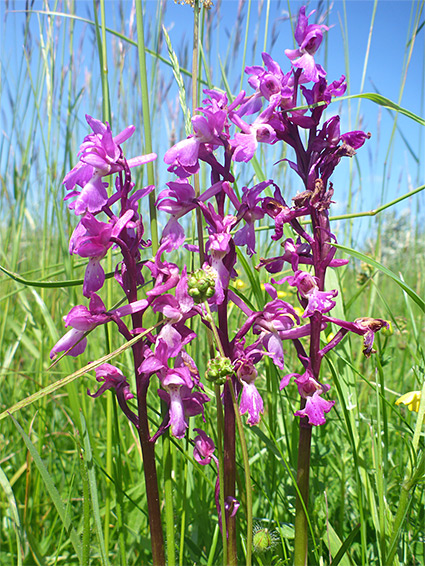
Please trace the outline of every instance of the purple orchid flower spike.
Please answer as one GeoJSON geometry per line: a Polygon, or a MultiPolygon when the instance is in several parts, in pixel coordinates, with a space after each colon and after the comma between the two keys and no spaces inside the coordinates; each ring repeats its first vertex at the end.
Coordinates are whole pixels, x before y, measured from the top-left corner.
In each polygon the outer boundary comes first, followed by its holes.
{"type": "Polygon", "coordinates": [[[177,438],[183,438],[188,427],[188,417],[203,413],[203,405],[211,399],[202,392],[192,390],[195,386],[200,388],[199,373],[194,361],[187,353],[181,350],[181,341],[179,347],[173,351],[163,339],[158,337],[155,352],[147,350],[145,359],[139,368],[139,372],[149,374],[157,373],[163,388],[158,390],[158,395],[170,406],[166,424],[160,427],[159,435],[166,426],[170,426],[171,434],[177,438]],[[172,356],[176,356],[173,369],[169,367],[169,361],[172,356]]]}
{"type": "Polygon", "coordinates": [[[234,274],[233,266],[236,261],[235,247],[232,236],[230,232],[237,222],[237,218],[232,215],[221,215],[215,211],[211,202],[207,206],[200,202],[199,205],[203,213],[208,226],[209,238],[206,248],[209,254],[210,267],[206,263],[202,268],[213,272],[215,275],[215,293],[211,300],[218,305],[224,301],[224,297],[225,291],[228,287],[230,279],[234,274]]]}
{"type": "Polygon", "coordinates": [[[290,263],[294,272],[298,270],[299,263],[308,264],[313,264],[313,260],[311,252],[311,245],[298,239],[296,244],[292,238],[287,238],[282,245],[284,248],[284,253],[282,256],[267,258],[260,258],[260,263],[255,269],[259,269],[263,266],[270,273],[277,273],[283,270],[285,262],[290,263]]]}
{"type": "Polygon", "coordinates": [[[256,314],[254,323],[252,327],[254,334],[259,334],[264,348],[269,356],[277,367],[282,370],[284,369],[284,353],[282,332],[284,333],[294,327],[295,323],[299,323],[299,318],[296,312],[292,306],[284,301],[277,298],[277,292],[270,284],[266,283],[265,286],[266,290],[272,298],[272,302],[267,303],[262,312],[256,314]]]}
{"type": "Polygon", "coordinates": [[[97,291],[103,286],[105,279],[105,274],[100,262],[112,245],[111,238],[116,238],[132,218],[134,214],[132,210],[128,210],[120,219],[107,223],[99,221],[89,212],[84,215],[75,229],[71,237],[69,245],[69,253],[89,258],[89,262],[86,269],[83,287],[83,295],[89,298],[91,294],[97,291]]]}
{"type": "Polygon", "coordinates": [[[247,423],[251,426],[257,425],[261,421],[261,416],[264,412],[264,405],[263,400],[254,383],[258,375],[255,366],[262,357],[255,348],[253,352],[249,352],[249,346],[244,353],[234,363],[236,374],[242,386],[242,390],[240,399],[239,410],[241,416],[248,412],[247,423]]]}
{"type": "Polygon", "coordinates": [[[194,305],[194,300],[188,293],[188,284],[187,269],[185,265],[183,269],[180,280],[176,287],[175,296],[168,294],[157,297],[152,304],[152,308],[154,312],[161,312],[166,319],[166,321],[157,338],[159,344],[161,340],[166,343],[169,349],[167,355],[174,358],[180,351],[183,345],[187,344],[196,337],[195,333],[184,325],[185,321],[197,314],[193,309],[194,305]]]}
{"type": "MultiPolygon", "coordinates": [[[[318,390],[313,393],[313,394],[305,398],[306,402],[304,409],[295,412],[294,415],[301,417],[308,417],[309,423],[316,426],[320,426],[326,422],[324,414],[329,412],[335,404],[335,401],[327,401],[322,398],[318,390]]],[[[325,392],[329,386],[323,386],[325,392]]]]}
{"type": "Polygon", "coordinates": [[[154,261],[148,261],[145,265],[150,270],[155,282],[154,286],[151,290],[147,291],[147,295],[150,299],[169,291],[175,287],[179,281],[180,277],[180,272],[179,268],[176,264],[165,261],[162,261],[162,254],[165,252],[169,252],[175,249],[173,236],[168,235],[161,243],[155,255],[154,261]]]}
{"type": "Polygon", "coordinates": [[[301,6],[299,13],[297,26],[295,32],[295,38],[300,48],[293,50],[286,49],[285,53],[291,61],[294,67],[303,70],[305,78],[309,81],[316,82],[322,77],[326,76],[326,73],[321,66],[315,63],[314,56],[322,41],[323,37],[323,30],[327,31],[329,29],[326,25],[320,24],[308,24],[308,19],[315,11],[311,12],[308,17],[305,14],[305,6],[301,6]]]}
{"type": "Polygon", "coordinates": [[[248,124],[241,119],[236,111],[229,114],[230,119],[241,129],[241,133],[236,133],[234,139],[229,140],[230,145],[233,149],[232,160],[239,162],[247,162],[251,160],[254,155],[259,142],[272,145],[277,142],[277,138],[275,130],[273,127],[273,114],[279,102],[279,95],[274,95],[266,109],[256,118],[252,124],[248,124]]]}
{"type": "Polygon", "coordinates": [[[325,102],[325,104],[311,109],[311,116],[305,116],[306,111],[291,118],[292,122],[304,128],[311,128],[318,125],[324,111],[331,101],[332,97],[343,96],[347,87],[344,74],[339,79],[334,81],[328,85],[327,81],[322,77],[314,84],[312,89],[308,89],[304,86],[300,87],[308,105],[314,105],[320,102],[325,102]]]}
{"type": "Polygon", "coordinates": [[[169,423],[172,435],[178,438],[183,438],[189,425],[188,424],[189,417],[204,413],[203,405],[211,400],[207,395],[198,391],[193,391],[194,384],[190,376],[190,373],[187,367],[177,367],[166,372],[165,376],[161,378],[161,382],[165,390],[158,390],[158,394],[169,406],[169,423]]]}
{"type": "Polygon", "coordinates": [[[198,202],[204,202],[219,193],[222,188],[222,182],[216,183],[195,199],[195,192],[193,188],[186,179],[179,179],[175,181],[167,183],[169,189],[162,190],[157,198],[156,205],[158,209],[168,213],[171,217],[164,229],[162,235],[163,239],[169,238],[172,242],[173,248],[176,249],[182,245],[185,239],[185,234],[183,229],[177,220],[196,208],[198,202]]]}
{"type": "Polygon", "coordinates": [[[96,380],[99,382],[103,382],[102,386],[93,394],[88,390],[89,395],[94,398],[98,397],[109,389],[115,389],[117,392],[122,390],[122,394],[125,400],[128,400],[135,397],[130,390],[130,386],[122,372],[116,367],[108,363],[104,363],[96,368],[96,380]]]}
{"type": "MultiPolygon", "coordinates": [[[[235,516],[240,506],[240,502],[236,498],[232,496],[227,496],[224,501],[226,524],[227,525],[227,521],[235,516]]],[[[222,531],[222,511],[220,503],[220,484],[218,476],[217,479],[215,489],[215,501],[218,515],[219,523],[220,530],[222,531]]]]}
{"type": "MultiPolygon", "coordinates": [[[[103,182],[101,178],[125,169],[124,162],[119,145],[128,139],[135,131],[134,126],[130,126],[113,138],[109,123],[104,124],[98,120],[86,114],[86,119],[93,132],[84,139],[79,151],[80,161],[65,177],[63,183],[69,192],[65,199],[77,197],[69,206],[78,216],[87,212],[98,213],[107,202],[108,198],[106,190],[108,184],[103,182]],[[74,189],[76,185],[82,188],[82,192],[74,189]]],[[[141,165],[156,159],[156,154],[152,153],[147,155],[134,158],[127,161],[127,166],[132,167],[141,165]]]]}
{"type": "Polygon", "coordinates": [[[279,100],[278,105],[282,108],[287,108],[291,106],[293,98],[293,87],[294,83],[292,73],[290,72],[284,74],[278,63],[267,53],[263,51],[262,58],[266,68],[259,66],[249,66],[245,68],[245,73],[249,74],[248,82],[257,92],[245,102],[238,111],[239,116],[260,111],[261,105],[261,96],[269,101],[278,94],[279,100]]]}
{"type": "MultiPolygon", "coordinates": [[[[271,236],[272,240],[277,241],[283,237],[283,228],[284,224],[292,221],[301,216],[308,214],[308,209],[306,205],[298,208],[292,208],[288,206],[284,199],[278,186],[275,185],[274,197],[266,197],[262,199],[262,207],[265,213],[275,220],[275,233],[271,236]]],[[[298,173],[297,166],[295,166],[298,173]]]]}
{"type": "Polygon", "coordinates": [[[159,396],[165,400],[169,405],[169,422],[172,435],[178,438],[183,438],[188,427],[188,423],[186,419],[184,401],[191,398],[191,392],[194,384],[188,369],[184,367],[177,367],[166,371],[165,375],[161,375],[161,383],[166,391],[158,390],[159,396]]]}
{"type": "Polygon", "coordinates": [[[358,318],[353,322],[345,321],[328,316],[324,316],[324,321],[331,322],[341,327],[340,331],[324,350],[326,351],[332,347],[335,347],[348,331],[363,336],[364,340],[364,345],[363,354],[367,357],[374,353],[373,346],[375,335],[377,332],[384,328],[389,329],[390,325],[386,320],[367,317],[358,318]]]}

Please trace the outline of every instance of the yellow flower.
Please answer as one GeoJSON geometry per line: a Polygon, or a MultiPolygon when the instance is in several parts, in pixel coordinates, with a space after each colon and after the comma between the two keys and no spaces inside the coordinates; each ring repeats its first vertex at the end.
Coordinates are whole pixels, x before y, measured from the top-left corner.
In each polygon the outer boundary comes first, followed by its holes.
{"type": "Polygon", "coordinates": [[[234,285],[238,290],[242,290],[247,287],[247,284],[241,279],[239,278],[234,281],[234,285]]]}
{"type": "Polygon", "coordinates": [[[421,399],[421,391],[412,391],[403,395],[398,399],[396,401],[396,406],[402,403],[406,405],[410,411],[419,412],[419,408],[421,399]]]}
{"type": "Polygon", "coordinates": [[[303,315],[304,311],[303,309],[297,306],[295,306],[294,309],[297,314],[301,317],[303,315]]]}

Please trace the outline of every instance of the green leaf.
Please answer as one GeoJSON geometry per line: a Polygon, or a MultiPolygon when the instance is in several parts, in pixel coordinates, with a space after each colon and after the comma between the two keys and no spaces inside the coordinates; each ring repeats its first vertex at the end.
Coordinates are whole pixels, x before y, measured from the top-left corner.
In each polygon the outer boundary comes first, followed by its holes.
{"type": "Polygon", "coordinates": [[[177,56],[172,46],[170,38],[166,30],[165,26],[162,26],[162,30],[164,35],[167,46],[170,61],[179,91],[179,99],[181,108],[184,116],[185,128],[186,135],[190,135],[192,132],[192,128],[190,112],[186,102],[186,91],[177,56]]]}
{"type": "MultiPolygon", "coordinates": [[[[0,466],[0,484],[6,496],[6,498],[9,504],[10,515],[10,519],[13,525],[16,535],[17,550],[16,554],[17,558],[17,565],[20,566],[22,565],[24,537],[17,504],[12,487],[3,469],[0,466]]],[[[7,521],[6,513],[4,513],[4,520],[7,521]]]]}
{"type": "Polygon", "coordinates": [[[338,566],[339,563],[343,566],[351,566],[351,562],[349,558],[346,554],[350,546],[357,535],[360,529],[360,525],[358,525],[354,528],[346,539],[342,545],[341,541],[330,523],[327,524],[328,530],[327,534],[324,537],[324,539],[327,543],[327,536],[329,536],[329,540],[331,548],[331,553],[334,554],[334,550],[339,546],[341,546],[331,562],[332,566],[338,566]]]}
{"type": "Polygon", "coordinates": [[[133,346],[136,342],[140,340],[162,322],[160,322],[153,327],[138,335],[134,338],[110,353],[102,357],[95,361],[88,364],[79,370],[51,384],[37,392],[31,395],[25,399],[20,401],[11,407],[0,413],[0,421],[6,417],[11,415],[17,411],[53,393],[62,387],[72,382],[86,373],[117,356],[129,348],[133,346]]]}
{"type": "Polygon", "coordinates": [[[11,417],[18,431],[22,437],[30,453],[33,460],[36,465],[54,505],[62,521],[65,530],[73,546],[80,563],[82,562],[81,546],[78,534],[77,533],[71,523],[71,520],[59,493],[54,483],[37,450],[26,433],[15,418],[11,417]]]}
{"type": "Polygon", "coordinates": [[[400,113],[415,121],[424,126],[425,126],[425,119],[402,107],[396,103],[385,97],[376,93],[363,93],[361,94],[351,95],[335,98],[335,102],[346,99],[360,98],[369,100],[379,105],[390,109],[400,113]]]}
{"type": "Polygon", "coordinates": [[[90,490],[91,500],[94,519],[94,524],[98,539],[99,542],[100,556],[102,566],[109,566],[109,561],[105,549],[105,544],[102,527],[102,523],[100,515],[98,495],[95,470],[93,454],[91,447],[90,439],[85,419],[82,413],[80,414],[84,446],[84,460],[86,465],[90,490]]]}
{"type": "MultiPolygon", "coordinates": [[[[379,105],[402,114],[424,126],[425,126],[425,119],[402,107],[396,103],[385,97],[376,93],[362,93],[360,94],[350,95],[334,98],[332,102],[339,102],[345,100],[360,98],[369,100],[379,105]]],[[[320,102],[315,104],[298,106],[290,110],[293,111],[310,108],[309,109],[325,105],[325,102],[320,102]]]]}

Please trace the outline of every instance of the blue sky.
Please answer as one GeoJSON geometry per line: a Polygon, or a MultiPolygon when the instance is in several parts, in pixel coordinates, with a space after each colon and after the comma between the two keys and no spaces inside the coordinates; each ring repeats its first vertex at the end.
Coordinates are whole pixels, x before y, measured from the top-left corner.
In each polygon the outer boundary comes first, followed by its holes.
{"type": "MultiPolygon", "coordinates": [[[[357,153],[362,177],[360,184],[357,167],[353,167],[354,175],[353,190],[358,199],[357,209],[366,210],[403,194],[424,182],[424,128],[402,116],[398,120],[399,129],[421,162],[419,167],[399,133],[388,155],[388,148],[393,122],[387,111],[368,101],[362,101],[360,108],[361,128],[372,133],[372,139],[357,153]]],[[[413,22],[421,2],[406,0],[378,0],[363,91],[378,92],[396,102],[399,98],[413,22]]],[[[351,95],[360,92],[365,57],[374,5],[370,0],[338,0],[332,3],[327,22],[331,27],[316,59],[326,67],[329,82],[347,73],[346,64],[348,60],[351,95]],[[348,53],[343,49],[348,39],[348,53]]],[[[238,90],[242,64],[242,48],[234,49],[235,26],[241,2],[234,0],[223,0],[220,5],[220,17],[211,35],[210,61],[213,71],[213,82],[219,87],[221,79],[219,61],[227,65],[229,83],[234,93],[238,90]]],[[[77,68],[75,93],[83,90],[76,109],[82,134],[87,133],[83,115],[99,113],[100,87],[94,92],[84,87],[89,73],[93,85],[98,84],[99,65],[91,44],[92,29],[76,22],[74,49],[83,46],[81,60],[77,68]]],[[[288,4],[294,18],[302,2],[271,0],[267,50],[286,72],[289,67],[289,61],[284,54],[284,49],[293,47],[291,25],[288,19],[288,4]],[[272,47],[270,39],[274,33],[276,39],[272,47]]],[[[1,1],[2,64],[2,75],[6,74],[11,91],[22,54],[24,14],[9,12],[5,21],[6,2],[1,1]]],[[[420,115],[424,116],[424,28],[416,38],[405,80],[401,105],[420,115]]],[[[187,6],[177,5],[170,0],[166,4],[164,22],[177,55],[183,59],[185,50],[191,58],[192,10],[187,6]]],[[[251,16],[248,31],[248,46],[245,65],[260,64],[264,41],[266,2],[262,3],[254,0],[251,4],[251,16]]],[[[344,213],[347,201],[347,181],[351,168],[347,162],[334,177],[337,201],[334,213],[344,213]]],[[[360,128],[355,121],[359,101],[332,106],[328,116],[341,112],[343,131],[360,128]]],[[[166,149],[167,139],[172,120],[169,105],[164,103],[161,109],[161,127],[155,130],[161,133],[154,139],[155,149],[160,156],[166,149]]],[[[155,16],[159,5],[156,0],[147,0],[146,5],[146,36],[151,43],[153,35],[155,16]]],[[[107,5],[107,26],[119,30],[119,2],[109,1],[107,5]]],[[[76,14],[86,18],[92,18],[93,3],[80,0],[76,0],[76,14]]],[[[122,3],[126,35],[134,14],[132,1],[127,0],[122,3]]],[[[245,39],[248,2],[244,2],[240,18],[241,44],[245,39]]],[[[132,114],[133,102],[126,98],[128,122],[137,124],[137,117],[132,114]]],[[[136,65],[136,49],[129,46],[125,64],[136,65]]],[[[31,24],[34,46],[39,34],[39,23],[33,14],[31,24]]],[[[113,80],[112,37],[108,36],[111,43],[109,47],[111,83],[113,80]]],[[[19,10],[25,7],[24,1],[10,2],[9,9],[19,10]]],[[[164,168],[160,168],[160,189],[168,179],[164,168]]],[[[1,99],[2,111],[7,113],[8,98],[3,94],[1,99]]],[[[178,96],[174,83],[167,94],[172,100],[178,96]]],[[[164,65],[160,64],[166,80],[171,80],[170,70],[164,65]]],[[[43,2],[36,1],[33,9],[44,9],[43,2]]],[[[112,93],[113,104],[123,104],[121,100],[112,93]]],[[[410,205],[406,201],[398,207],[399,212],[410,205]]],[[[123,129],[127,123],[116,124],[117,131],[123,129]]],[[[311,2],[307,11],[316,7],[318,2],[311,2]]],[[[37,63],[35,58],[31,63],[34,71],[37,63]]],[[[58,11],[65,11],[64,6],[59,4],[58,11]]],[[[167,57],[165,45],[161,53],[167,57]]],[[[271,159],[270,176],[274,172],[271,159]]],[[[244,80],[243,88],[250,88],[244,80]]],[[[419,195],[419,202],[423,203],[423,196],[419,195]]],[[[64,62],[69,61],[65,51],[64,62]]],[[[422,12],[420,23],[425,20],[422,12]]]]}

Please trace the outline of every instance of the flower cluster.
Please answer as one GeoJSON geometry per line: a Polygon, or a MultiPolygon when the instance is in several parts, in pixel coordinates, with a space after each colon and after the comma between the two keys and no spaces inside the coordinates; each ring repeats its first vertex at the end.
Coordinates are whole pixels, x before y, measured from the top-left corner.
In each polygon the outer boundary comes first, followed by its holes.
{"type": "MultiPolygon", "coordinates": [[[[292,340],[305,372],[294,375],[302,401],[302,408],[295,413],[315,425],[323,424],[334,402],[322,399],[331,387],[319,380],[321,358],[350,331],[365,336],[365,355],[371,354],[375,332],[388,323],[381,320],[338,321],[328,315],[335,305],[337,290],[324,290],[326,268],[344,265],[346,261],[335,258],[334,236],[330,229],[328,213],[334,191],[329,179],[342,157],[351,157],[371,135],[360,131],[341,133],[339,116],[333,116],[321,124],[322,113],[334,97],[344,94],[346,87],[344,76],[328,85],[325,70],[313,60],[327,26],[308,23],[305,8],[301,8],[295,33],[298,49],[284,51],[293,65],[286,74],[268,53],[263,53],[264,66],[247,66],[248,82],[255,91],[252,95],[242,91],[230,102],[226,94],[215,90],[205,90],[205,100],[192,120],[194,134],[167,150],[164,159],[169,171],[178,176],[158,197],[158,208],[172,214],[165,231],[178,246],[183,240],[183,229],[178,220],[197,206],[209,231],[205,250],[204,273],[215,277],[215,293],[209,297],[203,296],[218,312],[218,331],[223,351],[233,365],[232,379],[235,391],[240,392],[240,413],[248,415],[248,424],[258,424],[265,407],[255,384],[261,359],[267,355],[280,370],[284,369],[284,340],[292,340]],[[260,259],[259,267],[272,274],[282,271],[288,263],[294,274],[265,284],[270,300],[256,313],[228,287],[236,272],[236,247],[245,247],[250,256],[256,254],[255,223],[267,215],[273,219],[275,228],[272,240],[283,240],[285,223],[291,227],[295,238],[286,238],[282,243],[284,253],[280,256],[260,259]],[[273,144],[284,142],[294,150],[295,160],[286,160],[302,181],[303,189],[293,198],[292,205],[287,204],[278,186],[271,179],[243,189],[240,198],[233,188],[232,162],[249,162],[254,155],[259,143],[273,144]],[[211,169],[211,185],[196,198],[188,178],[199,170],[202,161],[211,169]],[[240,329],[232,329],[235,336],[230,340],[227,325],[223,324],[227,307],[231,301],[246,317],[240,329]],[[301,321],[293,306],[277,298],[276,284],[295,286],[302,311],[301,321]],[[342,328],[335,338],[321,351],[318,337],[330,321],[342,328]],[[300,224],[299,217],[311,217],[313,230],[310,234],[300,224]],[[307,354],[300,339],[307,336],[314,345],[307,354]],[[298,109],[300,94],[311,108],[298,109]],[[228,201],[233,208],[233,213],[229,213],[228,201]]],[[[281,379],[281,388],[289,384],[290,375],[281,379]]]]}
{"type": "MultiPolygon", "coordinates": [[[[258,385],[263,358],[269,358],[281,374],[280,389],[287,387],[293,378],[302,402],[295,414],[311,425],[322,425],[336,401],[325,399],[330,389],[321,372],[322,358],[350,332],[363,336],[365,356],[372,354],[375,333],[389,324],[381,319],[361,318],[350,322],[331,317],[338,291],[325,289],[326,270],[344,265],[347,261],[335,258],[335,237],[330,228],[329,211],[334,192],[330,177],[343,156],[352,157],[371,135],[361,131],[341,133],[338,114],[322,122],[322,115],[333,99],[346,91],[345,77],[328,84],[324,69],[314,60],[327,26],[310,23],[304,7],[300,10],[295,35],[299,48],[285,51],[291,65],[286,74],[267,52],[262,54],[264,65],[245,68],[253,94],[242,91],[232,100],[219,90],[204,90],[205,97],[192,120],[193,134],[170,148],[163,157],[170,173],[176,175],[158,195],[155,207],[170,216],[154,256],[142,258],[142,252],[152,244],[144,239],[144,226],[138,203],[155,188],[151,186],[136,190],[131,179],[131,168],[153,161],[155,153],[126,160],[120,145],[135,132],[132,125],[113,138],[109,125],[86,116],[93,133],[85,138],[79,152],[79,162],[65,178],[69,208],[81,217],[70,239],[69,252],[89,259],[82,288],[90,306],[77,305],[65,316],[65,326],[72,328],[52,349],[51,357],[62,351],[75,357],[86,349],[88,331],[112,321],[126,340],[143,333],[143,339],[132,345],[135,370],[137,413],[127,404],[134,396],[122,371],[107,363],[97,369],[96,378],[102,385],[93,398],[112,388],[125,415],[144,435],[148,427],[139,420],[147,414],[146,393],[155,375],[159,384],[158,396],[169,408],[156,434],[142,438],[142,445],[153,442],[168,428],[177,439],[185,437],[189,417],[204,414],[204,405],[210,401],[201,382],[199,369],[190,355],[190,344],[198,337],[192,328],[203,326],[216,337],[205,368],[207,380],[222,388],[225,418],[233,412],[232,395],[238,400],[240,412],[251,426],[258,424],[265,409],[258,385]],[[278,185],[272,179],[236,190],[233,164],[250,162],[259,144],[286,143],[295,157],[285,160],[300,178],[301,190],[287,203],[278,185]],[[281,255],[259,259],[257,268],[269,279],[264,285],[268,298],[257,309],[230,285],[237,276],[237,248],[245,248],[249,256],[256,255],[256,224],[266,217],[272,218],[274,230],[270,240],[281,243],[281,255]],[[191,272],[171,261],[172,254],[186,242],[184,217],[196,210],[208,232],[206,243],[184,245],[204,262],[191,272]],[[105,274],[100,262],[112,247],[122,254],[113,274],[129,303],[108,311],[97,292],[104,286],[105,274]],[[284,341],[292,341],[300,364],[300,372],[285,374],[284,341]],[[210,184],[197,195],[189,179],[200,170],[201,162],[210,170],[210,184]],[[295,288],[299,304],[295,307],[279,297],[278,287],[295,288]],[[155,332],[144,327],[144,315],[149,310],[162,316],[155,332]],[[340,328],[324,347],[320,336],[330,323],[340,328]],[[109,197],[105,177],[116,174],[115,186],[109,197]],[[293,274],[279,279],[277,274],[288,268],[293,274]],[[228,319],[229,308],[239,311],[239,316],[228,319]],[[309,217],[311,231],[299,219],[309,217]],[[239,328],[228,327],[235,320],[242,320],[239,328]],[[131,326],[122,319],[131,314],[131,326]],[[195,316],[203,325],[190,323],[195,316]],[[143,284],[143,298],[138,298],[143,284]]],[[[210,464],[215,446],[202,430],[197,429],[194,457],[202,465],[210,464]]],[[[233,493],[225,493],[225,513],[232,518],[238,506],[233,493]]]]}
{"type": "Polygon", "coordinates": [[[86,346],[86,333],[100,324],[113,321],[126,338],[134,335],[121,318],[128,313],[141,322],[147,308],[162,314],[164,322],[156,337],[149,333],[139,357],[138,374],[148,380],[156,373],[162,387],[158,393],[169,405],[171,414],[160,430],[167,426],[179,438],[185,434],[188,416],[203,412],[203,405],[208,399],[202,390],[198,369],[184,347],[196,337],[185,322],[198,315],[208,328],[212,323],[203,304],[204,300],[219,313],[217,354],[223,349],[229,362],[226,372],[209,369],[210,379],[216,371],[222,381],[230,378],[240,396],[240,414],[248,414],[248,423],[257,425],[264,410],[263,402],[255,384],[261,359],[267,355],[281,372],[284,368],[284,340],[293,340],[304,371],[281,378],[281,389],[294,377],[304,406],[294,414],[308,416],[310,424],[321,425],[333,403],[322,398],[330,386],[319,382],[321,358],[350,331],[364,336],[366,356],[371,354],[374,335],[387,322],[364,318],[353,322],[340,321],[329,316],[338,291],[324,289],[326,268],[344,265],[344,261],[335,258],[334,236],[330,231],[328,211],[334,191],[329,178],[343,156],[352,156],[370,135],[360,131],[341,133],[339,116],[333,116],[320,125],[323,112],[333,97],[345,93],[345,77],[328,84],[325,71],[313,59],[327,26],[308,23],[305,8],[301,8],[295,33],[298,49],[285,51],[292,67],[286,74],[268,53],[263,53],[264,66],[247,66],[248,81],[255,93],[240,92],[230,103],[226,94],[216,90],[206,90],[202,106],[192,120],[194,134],[179,142],[166,152],[164,161],[177,178],[159,193],[156,203],[158,209],[169,214],[170,218],[163,232],[160,246],[152,260],[140,262],[140,251],[145,247],[143,222],[138,210],[138,201],[149,193],[154,187],[134,191],[130,168],[154,160],[155,153],[126,160],[120,146],[135,131],[132,125],[113,138],[109,125],[86,116],[93,133],[85,138],[79,152],[80,161],[64,179],[71,208],[81,218],[70,240],[69,252],[89,259],[82,292],[90,301],[89,308],[81,305],[72,308],[64,323],[72,329],[52,349],[52,355],[64,351],[72,355],[79,355],[86,346]],[[254,311],[228,287],[236,274],[236,247],[245,247],[250,256],[256,253],[255,224],[266,215],[274,220],[273,241],[282,240],[286,223],[292,228],[295,237],[283,239],[281,256],[260,259],[258,268],[272,274],[279,273],[288,263],[294,274],[265,284],[270,299],[260,311],[254,311]],[[284,142],[294,149],[295,160],[286,160],[302,181],[303,189],[287,204],[278,186],[271,179],[243,189],[239,197],[233,187],[232,162],[248,162],[254,155],[259,143],[273,144],[284,142]],[[195,209],[200,212],[208,229],[203,265],[193,275],[163,257],[184,244],[185,234],[180,219],[195,209]],[[123,261],[116,267],[115,276],[130,302],[125,306],[108,312],[97,294],[106,279],[100,262],[112,246],[121,250],[123,261]],[[211,185],[197,197],[188,178],[199,171],[201,161],[211,169],[211,185]],[[243,312],[245,321],[230,341],[227,323],[223,324],[230,301],[243,312]],[[275,285],[295,286],[302,312],[301,320],[293,306],[278,298],[275,285]],[[330,322],[340,325],[340,332],[320,351],[317,336],[330,322]],[[154,282],[143,300],[137,300],[137,287],[144,282],[142,264],[154,282]],[[103,178],[117,172],[115,191],[109,198],[103,178]],[[307,336],[318,346],[307,355],[300,339],[307,336]],[[299,217],[311,217],[312,233],[308,233],[299,222],[299,217]],[[295,110],[301,94],[311,108],[295,110]],[[121,205],[116,215],[111,208],[116,202],[121,205]],[[106,222],[95,217],[101,213],[108,218],[106,222]]]}

